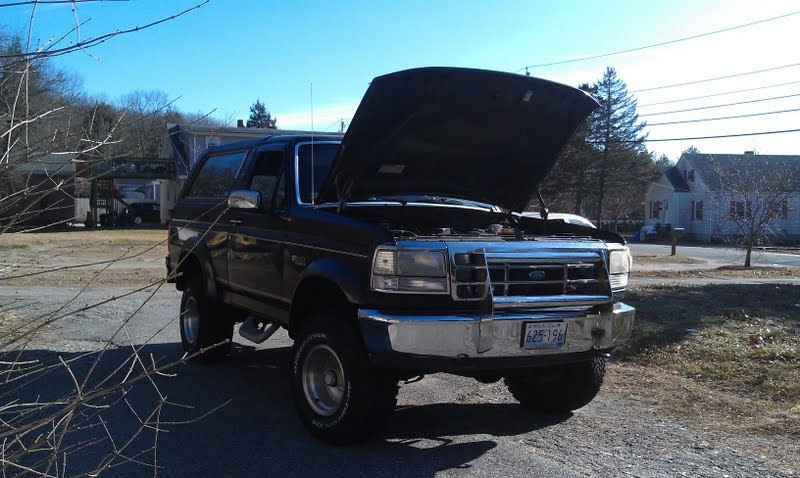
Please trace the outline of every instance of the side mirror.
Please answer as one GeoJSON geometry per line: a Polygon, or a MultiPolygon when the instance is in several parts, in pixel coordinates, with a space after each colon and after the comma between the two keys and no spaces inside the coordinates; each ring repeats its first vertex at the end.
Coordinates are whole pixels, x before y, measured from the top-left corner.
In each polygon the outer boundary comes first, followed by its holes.
{"type": "Polygon", "coordinates": [[[261,200],[259,191],[247,190],[233,190],[228,197],[228,207],[239,209],[258,209],[260,206],[261,200]]]}

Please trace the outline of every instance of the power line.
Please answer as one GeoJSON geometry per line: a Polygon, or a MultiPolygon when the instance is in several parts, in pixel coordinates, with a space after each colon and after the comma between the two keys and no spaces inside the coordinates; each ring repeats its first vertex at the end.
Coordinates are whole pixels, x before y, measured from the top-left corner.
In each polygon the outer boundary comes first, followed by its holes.
{"type": "Polygon", "coordinates": [[[764,98],[730,103],[683,109],[652,113],[645,113],[638,116],[643,117],[658,116],[662,115],[687,112],[711,109],[740,105],[745,104],[749,104],[766,101],[795,97],[800,96],[800,92],[795,94],[785,95],[774,97],[764,98]]]}
{"type": "Polygon", "coordinates": [[[525,66],[514,73],[518,73],[529,68],[537,68],[577,62],[607,57],[667,45],[717,34],[773,21],[800,14],[800,10],[786,14],[769,18],[734,26],[681,38],[642,46],[633,48],[578,58],[525,66]]]}
{"type": "Polygon", "coordinates": [[[697,84],[707,82],[738,77],[772,71],[793,67],[800,66],[800,63],[795,63],[791,64],[780,66],[740,73],[717,77],[681,83],[647,88],[631,91],[631,93],[637,93],[663,89],[697,84]]]}
{"type": "MultiPolygon", "coordinates": [[[[676,138],[647,139],[642,142],[659,142],[682,141],[709,139],[714,139],[740,137],[780,134],[800,132],[800,129],[791,129],[789,130],[782,130],[733,134],[692,137],[676,138]]],[[[643,141],[631,140],[623,140],[621,141],[612,141],[618,143],[634,143],[641,142],[643,141]]]]}
{"type": "Polygon", "coordinates": [[[753,91],[772,88],[796,84],[800,83],[800,81],[793,81],[789,82],[763,86],[750,88],[718,93],[701,96],[671,100],[641,105],[636,105],[640,108],[688,101],[708,98],[738,93],[753,91]]]}
{"type": "Polygon", "coordinates": [[[703,122],[725,120],[770,115],[800,111],[800,107],[799,108],[791,109],[747,114],[719,117],[698,119],[667,122],[649,124],[646,126],[658,126],[680,124],[703,122]]]}

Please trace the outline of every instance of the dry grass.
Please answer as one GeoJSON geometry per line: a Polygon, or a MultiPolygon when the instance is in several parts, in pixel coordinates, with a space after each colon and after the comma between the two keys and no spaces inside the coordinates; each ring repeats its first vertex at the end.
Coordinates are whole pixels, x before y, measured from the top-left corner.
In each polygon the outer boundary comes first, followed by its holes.
{"type": "Polygon", "coordinates": [[[757,266],[746,268],[739,266],[723,266],[715,268],[695,269],[635,270],[631,272],[631,277],[652,278],[736,278],[761,279],[784,278],[800,278],[800,268],[792,267],[763,267],[757,266]]]}
{"type": "Polygon", "coordinates": [[[697,381],[771,409],[800,411],[800,306],[800,292],[794,285],[736,285],[670,286],[665,285],[631,289],[626,300],[637,307],[637,322],[632,340],[621,349],[619,357],[628,363],[673,372],[683,377],[697,381]]]}
{"type": "Polygon", "coordinates": [[[166,231],[161,229],[125,229],[101,230],[82,230],[63,232],[29,233],[7,233],[0,236],[0,248],[34,248],[46,246],[52,247],[56,245],[64,247],[94,244],[100,246],[104,245],[119,246],[141,246],[158,244],[166,239],[166,231]]]}
{"type": "Polygon", "coordinates": [[[763,400],[747,398],[739,394],[723,391],[678,374],[677,372],[656,367],[624,363],[610,367],[606,376],[607,387],[632,398],[638,402],[650,405],[673,416],[690,421],[698,425],[735,433],[741,433],[800,437],[800,407],[793,410],[781,410],[763,400]]]}

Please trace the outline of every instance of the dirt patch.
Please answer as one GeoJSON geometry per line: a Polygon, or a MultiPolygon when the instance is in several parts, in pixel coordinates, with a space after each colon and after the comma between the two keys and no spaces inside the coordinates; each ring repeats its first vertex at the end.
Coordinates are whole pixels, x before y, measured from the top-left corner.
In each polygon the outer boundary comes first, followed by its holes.
{"type": "Polygon", "coordinates": [[[640,264],[645,265],[672,264],[701,264],[706,263],[706,261],[699,259],[677,255],[676,256],[672,256],[661,254],[632,253],[634,265],[640,264]]]}
{"type": "Polygon", "coordinates": [[[759,409],[800,412],[800,306],[800,293],[793,285],[724,285],[685,286],[667,285],[632,288],[625,299],[637,308],[637,321],[632,339],[620,349],[619,358],[627,363],[674,373],[682,377],[704,383],[758,405],[759,409]]]}
{"type": "Polygon", "coordinates": [[[18,268],[10,272],[11,278],[5,279],[0,275],[0,286],[40,286],[47,285],[57,287],[82,287],[91,281],[91,286],[122,286],[139,287],[158,282],[166,278],[166,269],[161,260],[162,267],[157,268],[119,267],[108,268],[104,270],[96,267],[67,269],[63,270],[43,271],[35,269],[18,268]]]}
{"type": "Polygon", "coordinates": [[[746,268],[739,266],[720,266],[722,267],[699,269],[661,269],[633,270],[630,277],[651,278],[736,278],[759,279],[786,278],[800,278],[800,268],[792,267],[754,267],[746,268]]]}
{"type": "Polygon", "coordinates": [[[164,230],[97,230],[48,233],[6,234],[0,237],[0,249],[4,252],[0,260],[0,285],[49,285],[65,287],[81,287],[91,280],[93,285],[120,285],[141,286],[164,278],[166,271],[163,260],[167,253],[164,230]]]}

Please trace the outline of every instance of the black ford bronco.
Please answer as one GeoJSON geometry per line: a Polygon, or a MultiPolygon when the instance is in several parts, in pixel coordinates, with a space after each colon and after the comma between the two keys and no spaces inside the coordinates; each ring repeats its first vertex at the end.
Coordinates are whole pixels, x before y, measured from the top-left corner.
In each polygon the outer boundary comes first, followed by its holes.
{"type": "Polygon", "coordinates": [[[635,310],[619,301],[626,288],[631,259],[623,238],[607,231],[550,220],[538,187],[572,134],[597,105],[591,97],[572,87],[521,75],[456,68],[421,68],[384,75],[373,80],[345,135],[278,135],[211,148],[199,159],[177,201],[170,224],[167,266],[170,280],[182,291],[180,329],[184,349],[194,361],[218,360],[228,355],[236,322],[243,338],[260,344],[282,326],[294,341],[290,365],[291,391],[301,422],[317,437],[335,444],[356,441],[381,428],[395,408],[399,381],[434,372],[447,372],[490,382],[501,380],[525,408],[562,413],[589,403],[601,387],[608,355],[631,334],[635,310]],[[542,218],[525,217],[520,214],[535,197],[541,206],[542,218]]]}

